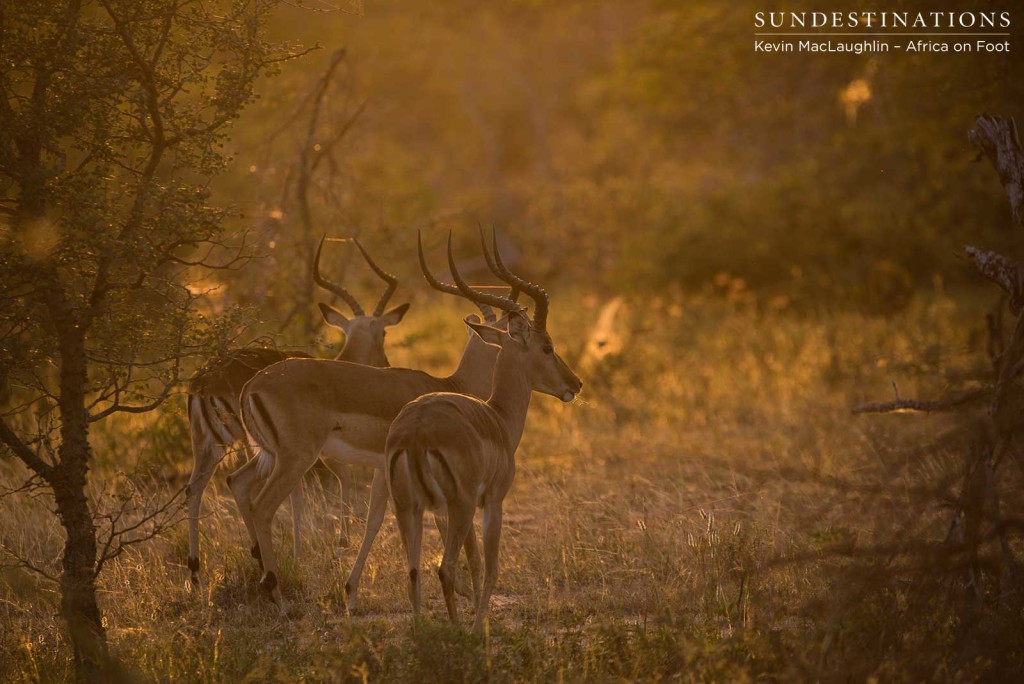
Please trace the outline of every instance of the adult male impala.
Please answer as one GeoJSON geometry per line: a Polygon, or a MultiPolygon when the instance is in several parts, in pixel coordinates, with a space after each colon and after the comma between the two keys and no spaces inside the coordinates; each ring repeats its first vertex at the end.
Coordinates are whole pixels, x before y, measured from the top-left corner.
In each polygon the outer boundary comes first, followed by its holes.
{"type": "MultiPolygon", "coordinates": [[[[309,357],[305,353],[253,348],[233,350],[223,357],[215,360],[199,371],[189,384],[188,411],[194,463],[187,489],[189,528],[189,551],[188,564],[193,582],[199,578],[199,520],[204,492],[214,472],[230,447],[240,443],[244,456],[249,457],[247,441],[239,418],[238,397],[243,386],[259,371],[286,358],[309,357]]],[[[398,323],[408,310],[407,302],[386,312],[385,308],[397,286],[397,278],[381,269],[357,240],[353,241],[374,273],[386,282],[386,286],[371,314],[367,315],[357,300],[341,285],[328,280],[320,274],[320,258],[325,238],[322,238],[316,252],[313,267],[314,280],[321,287],[341,297],[351,307],[354,318],[349,318],[329,304],[319,303],[322,316],[328,324],[345,331],[345,344],[337,359],[377,366],[389,365],[384,349],[384,328],[398,323]]],[[[347,540],[351,497],[351,480],[346,469],[335,470],[342,485],[342,536],[347,540]]],[[[293,499],[295,552],[299,550],[302,501],[300,489],[293,499]]]]}
{"type": "Polygon", "coordinates": [[[455,284],[468,298],[508,311],[508,332],[467,319],[468,326],[486,342],[499,348],[491,394],[487,401],[457,393],[435,393],[422,396],[405,406],[391,425],[386,442],[386,476],[409,566],[409,593],[414,613],[420,609],[420,578],[419,573],[423,511],[429,509],[448,514],[443,557],[438,572],[451,622],[458,623],[454,594],[455,565],[460,547],[475,552],[474,509],[483,508],[484,582],[480,593],[478,557],[469,559],[476,605],[475,630],[481,630],[497,575],[503,501],[512,484],[515,470],[515,454],[523,432],[532,391],[544,392],[570,403],[582,388],[582,383],[555,352],[545,327],[549,300],[543,289],[512,274],[503,264],[495,241],[494,256],[499,277],[519,287],[537,303],[532,323],[522,308],[509,299],[472,290],[460,277],[449,246],[449,262],[455,284]]]}
{"type": "MultiPolygon", "coordinates": [[[[333,469],[342,464],[361,464],[377,468],[372,481],[366,531],[345,587],[350,611],[355,609],[359,583],[369,550],[384,518],[388,496],[387,485],[383,477],[385,441],[389,424],[407,402],[429,392],[450,391],[484,397],[489,396],[497,349],[483,342],[477,335],[471,335],[455,373],[439,378],[417,370],[394,368],[371,368],[344,362],[312,359],[287,359],[264,370],[246,384],[240,397],[241,415],[252,442],[259,447],[259,456],[230,475],[228,480],[253,542],[253,555],[259,557],[265,571],[260,583],[284,612],[286,608],[277,585],[277,566],[271,539],[272,522],[277,509],[319,457],[333,469]]],[[[445,292],[458,293],[457,288],[440,283],[428,273],[420,243],[419,258],[430,285],[445,292]]],[[[485,304],[480,307],[489,323],[497,324],[492,311],[485,304]]]]}

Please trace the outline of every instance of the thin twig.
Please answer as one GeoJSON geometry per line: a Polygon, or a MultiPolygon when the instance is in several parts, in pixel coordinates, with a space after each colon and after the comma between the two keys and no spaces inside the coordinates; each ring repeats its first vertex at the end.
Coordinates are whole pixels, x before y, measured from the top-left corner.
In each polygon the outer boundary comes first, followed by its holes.
{"type": "Polygon", "coordinates": [[[990,396],[993,390],[992,386],[986,386],[977,390],[961,395],[934,400],[897,399],[886,402],[871,402],[858,405],[852,409],[852,414],[875,413],[908,412],[921,412],[926,413],[950,411],[968,404],[980,401],[990,396]]]}

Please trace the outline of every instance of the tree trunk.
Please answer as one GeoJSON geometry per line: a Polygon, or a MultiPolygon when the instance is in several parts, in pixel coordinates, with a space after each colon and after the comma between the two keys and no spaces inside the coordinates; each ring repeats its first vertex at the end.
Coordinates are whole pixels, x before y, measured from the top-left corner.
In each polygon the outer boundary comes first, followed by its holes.
{"type": "Polygon", "coordinates": [[[66,533],[62,564],[61,588],[62,594],[61,606],[73,647],[77,674],[80,681],[94,682],[105,681],[109,660],[105,632],[96,598],[95,577],[95,565],[97,548],[95,529],[82,483],[85,479],[63,473],[54,485],[58,514],[66,533]]]}
{"type": "Polygon", "coordinates": [[[105,633],[96,597],[95,576],[97,557],[96,530],[86,493],[87,476],[91,459],[88,416],[85,406],[85,391],[87,376],[84,333],[79,326],[70,322],[60,336],[61,358],[61,432],[60,461],[51,480],[58,514],[66,535],[62,564],[62,612],[67,624],[74,653],[78,681],[97,682],[110,680],[110,662],[105,633]]]}
{"type": "MultiPolygon", "coordinates": [[[[61,417],[59,459],[50,472],[43,474],[53,490],[58,516],[66,534],[62,558],[61,591],[61,608],[73,649],[77,680],[84,682],[108,682],[118,678],[116,663],[110,658],[96,594],[97,543],[95,526],[86,493],[88,473],[92,455],[89,440],[89,419],[86,403],[88,376],[86,345],[87,324],[62,286],[56,264],[42,265],[43,298],[52,324],[57,333],[60,361],[59,398],[58,403],[61,417]]],[[[45,217],[47,205],[46,174],[40,164],[41,143],[38,136],[28,135],[18,141],[23,164],[17,222],[22,229],[45,217]]]]}

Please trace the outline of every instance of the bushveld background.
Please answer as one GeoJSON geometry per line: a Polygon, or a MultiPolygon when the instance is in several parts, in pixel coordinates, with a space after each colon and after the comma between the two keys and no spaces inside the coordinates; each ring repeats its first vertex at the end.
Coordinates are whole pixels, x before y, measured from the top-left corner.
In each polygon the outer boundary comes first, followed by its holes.
{"type": "MultiPolygon", "coordinates": [[[[347,615],[342,587],[356,549],[339,544],[335,483],[314,473],[307,485],[314,503],[303,555],[291,559],[287,505],[278,516],[284,592],[296,605],[287,619],[258,591],[259,572],[221,472],[207,493],[203,531],[204,582],[189,586],[181,491],[192,468],[182,385],[153,412],[113,416],[92,426],[89,501],[101,533],[112,511],[164,510],[157,536],[125,547],[96,578],[102,619],[112,654],[139,680],[229,681],[988,680],[1020,672],[1024,633],[1020,608],[1007,610],[997,582],[965,579],[964,567],[944,553],[966,461],[986,411],[983,403],[956,413],[854,416],[853,406],[894,396],[929,398],[978,386],[988,369],[999,296],[955,256],[965,243],[1019,258],[1024,244],[996,175],[966,140],[976,114],[1021,115],[1020,50],[1004,55],[765,55],[752,52],[754,10],[750,3],[631,1],[447,3],[442,8],[391,0],[331,10],[329,3],[283,3],[263,29],[270,40],[324,48],[282,63],[257,84],[258,99],[242,110],[221,150],[230,163],[205,186],[230,243],[243,233],[255,256],[236,269],[191,274],[197,315],[220,331],[204,352],[187,357],[188,370],[225,348],[254,342],[333,356],[342,339],[321,325],[308,267],[319,236],[356,237],[402,282],[395,301],[412,301],[411,313],[387,337],[390,363],[442,373],[453,368],[467,336],[460,319],[473,308],[429,290],[417,273],[414,232],[419,228],[440,271],[443,235],[453,229],[459,259],[479,262],[476,225],[497,226],[516,270],[552,293],[552,337],[586,384],[573,405],[535,396],[506,513],[499,583],[485,637],[448,626],[435,575],[425,580],[426,617],[410,620],[401,543],[389,519],[371,552],[358,613],[347,615]]],[[[45,487],[0,496],[0,680],[54,682],[76,677],[57,584],[64,535],[45,487]]],[[[380,287],[345,243],[327,243],[326,270],[366,298],[380,287]]],[[[1011,522],[1024,500],[1022,470],[1013,465],[1000,469],[1002,508],[1011,522]]],[[[3,491],[18,489],[29,471],[0,451],[3,491]]],[[[16,378],[3,372],[4,416],[22,404],[16,378]]],[[[428,530],[426,562],[439,561],[439,539],[428,530]]],[[[1019,526],[1011,526],[1008,554],[1020,553],[1019,526]]],[[[370,473],[356,472],[362,511],[370,473]]],[[[973,11],[1011,10],[1008,2],[984,2],[973,11]]],[[[31,360],[43,369],[58,362],[44,354],[31,360]]]]}

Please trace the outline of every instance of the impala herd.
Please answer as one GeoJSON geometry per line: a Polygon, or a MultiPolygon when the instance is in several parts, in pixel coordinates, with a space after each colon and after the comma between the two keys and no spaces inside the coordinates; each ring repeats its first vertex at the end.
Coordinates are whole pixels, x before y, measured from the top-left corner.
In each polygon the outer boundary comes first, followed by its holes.
{"type": "Polygon", "coordinates": [[[507,293],[497,294],[467,284],[458,269],[448,237],[448,259],[454,285],[441,282],[431,273],[419,242],[419,263],[424,276],[432,288],[464,298],[477,306],[482,316],[466,316],[470,336],[456,370],[443,378],[415,370],[390,367],[384,349],[384,328],[402,321],[408,303],[384,312],[398,279],[382,270],[356,240],[355,244],[370,267],[388,285],[369,316],[346,289],[320,275],[321,240],[313,264],[314,282],[345,300],[355,317],[349,318],[328,304],[319,304],[325,322],[345,331],[345,347],[335,360],[265,349],[239,349],[201,370],[189,385],[188,411],[195,463],[187,491],[189,515],[189,567],[193,583],[199,580],[199,521],[203,493],[216,467],[233,447],[245,462],[226,478],[250,537],[252,554],[264,570],[259,584],[284,613],[288,608],[278,584],[278,569],[271,532],[277,510],[287,497],[292,503],[294,554],[299,554],[303,512],[302,478],[319,460],[341,481],[342,536],[347,539],[351,504],[350,465],[374,468],[365,533],[345,587],[348,609],[355,610],[360,577],[391,498],[408,563],[409,596],[415,614],[419,611],[422,516],[432,510],[445,547],[438,572],[450,620],[458,622],[454,596],[458,554],[464,547],[471,576],[476,631],[482,629],[497,575],[503,501],[515,476],[515,453],[522,435],[533,390],[571,402],[583,384],[555,352],[546,328],[548,296],[542,288],[513,274],[501,259],[496,238],[489,249],[481,230],[482,251],[489,270],[509,287],[507,293]],[[477,508],[483,509],[483,575],[473,519],[477,508]],[[521,291],[535,303],[532,320],[517,300],[521,291]]]}

